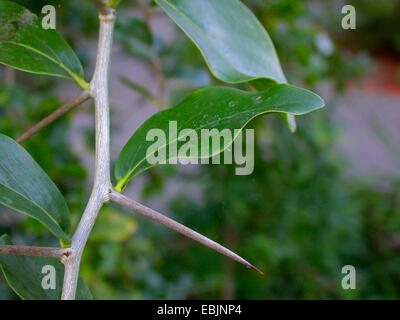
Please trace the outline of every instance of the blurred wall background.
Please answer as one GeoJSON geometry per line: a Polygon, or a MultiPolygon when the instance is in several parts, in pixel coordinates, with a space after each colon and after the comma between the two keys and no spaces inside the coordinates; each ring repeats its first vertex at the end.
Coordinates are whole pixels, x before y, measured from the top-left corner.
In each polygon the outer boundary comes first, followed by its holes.
{"type": "MultiPolygon", "coordinates": [[[[388,0],[378,2],[370,0],[338,1],[246,0],[245,4],[255,13],[270,34],[290,83],[314,89],[326,100],[326,109],[298,119],[298,132],[291,134],[281,119],[273,116],[262,117],[251,123],[256,135],[255,170],[251,176],[234,176],[234,166],[159,166],[139,176],[126,193],[167,214],[235,251],[262,269],[266,275],[260,276],[196,243],[138,216],[135,220],[120,208],[109,206],[102,211],[84,255],[82,273],[97,299],[367,299],[400,299],[400,216],[399,179],[400,151],[400,32],[397,26],[400,12],[400,1],[388,0]],[[341,9],[345,3],[355,5],[357,16],[357,29],[343,30],[341,9]],[[357,269],[357,290],[343,290],[341,268],[349,263],[357,269]]],[[[112,120],[112,153],[115,159],[127,140],[143,121],[161,108],[173,106],[196,88],[221,84],[210,75],[197,49],[151,1],[123,0],[119,11],[113,52],[111,88],[112,120]]],[[[77,222],[89,196],[93,163],[93,109],[90,103],[45,129],[24,145],[62,190],[77,222]]],[[[0,132],[15,137],[77,93],[77,89],[61,80],[16,72],[0,67],[0,132]]],[[[17,1],[38,14],[44,4],[54,4],[57,10],[57,27],[77,52],[91,74],[96,51],[97,11],[86,1],[17,1]]],[[[57,245],[56,241],[37,222],[0,207],[0,233],[9,233],[15,242],[20,244],[57,245]]],[[[0,298],[14,300],[15,296],[0,277],[0,298]]]]}

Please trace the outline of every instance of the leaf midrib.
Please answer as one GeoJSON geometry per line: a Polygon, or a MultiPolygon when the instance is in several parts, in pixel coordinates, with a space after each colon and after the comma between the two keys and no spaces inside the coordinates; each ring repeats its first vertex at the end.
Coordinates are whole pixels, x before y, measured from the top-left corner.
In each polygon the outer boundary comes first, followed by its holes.
{"type": "Polygon", "coordinates": [[[6,43],[10,43],[14,45],[26,48],[48,59],[66,71],[71,78],[75,81],[78,81],[82,79],[73,72],[66,66],[61,62],[46,54],[30,46],[24,44],[11,41],[7,41],[6,43]]]}

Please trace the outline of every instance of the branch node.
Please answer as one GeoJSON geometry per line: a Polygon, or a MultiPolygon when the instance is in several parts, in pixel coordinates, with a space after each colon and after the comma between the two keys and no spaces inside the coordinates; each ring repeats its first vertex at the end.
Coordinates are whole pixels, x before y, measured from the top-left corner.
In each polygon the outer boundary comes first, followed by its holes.
{"type": "Polygon", "coordinates": [[[104,203],[109,203],[111,200],[111,193],[113,192],[112,189],[108,189],[104,197],[104,203]]]}
{"type": "Polygon", "coordinates": [[[64,256],[68,257],[66,258],[70,257],[71,253],[72,255],[72,251],[68,250],[69,251],[64,252],[64,256]]]}
{"type": "Polygon", "coordinates": [[[109,1],[101,0],[91,0],[92,3],[96,6],[99,11],[100,15],[107,15],[112,13],[115,14],[115,9],[109,6],[109,1]]]}
{"type": "Polygon", "coordinates": [[[102,21],[107,22],[111,22],[115,20],[115,10],[110,8],[105,12],[100,12],[99,15],[99,19],[102,21]]]}

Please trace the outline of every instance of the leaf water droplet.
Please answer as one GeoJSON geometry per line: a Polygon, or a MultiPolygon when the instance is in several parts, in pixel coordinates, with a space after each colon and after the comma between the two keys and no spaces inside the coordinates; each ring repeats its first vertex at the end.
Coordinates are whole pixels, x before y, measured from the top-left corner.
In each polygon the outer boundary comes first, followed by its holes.
{"type": "Polygon", "coordinates": [[[261,103],[262,101],[262,96],[260,95],[258,96],[256,96],[252,98],[254,104],[256,104],[256,105],[261,103]]]}

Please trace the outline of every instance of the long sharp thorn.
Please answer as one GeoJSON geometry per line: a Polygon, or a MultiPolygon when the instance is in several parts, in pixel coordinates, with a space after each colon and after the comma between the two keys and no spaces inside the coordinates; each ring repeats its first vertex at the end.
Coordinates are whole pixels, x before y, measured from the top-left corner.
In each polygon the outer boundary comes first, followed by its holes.
{"type": "Polygon", "coordinates": [[[170,218],[165,216],[160,213],[137,202],[131,199],[130,199],[119,193],[111,190],[110,197],[111,201],[113,201],[129,209],[147,217],[184,235],[232,259],[261,274],[263,274],[263,272],[235,253],[212,240],[189,228],[177,222],[170,218]]]}

